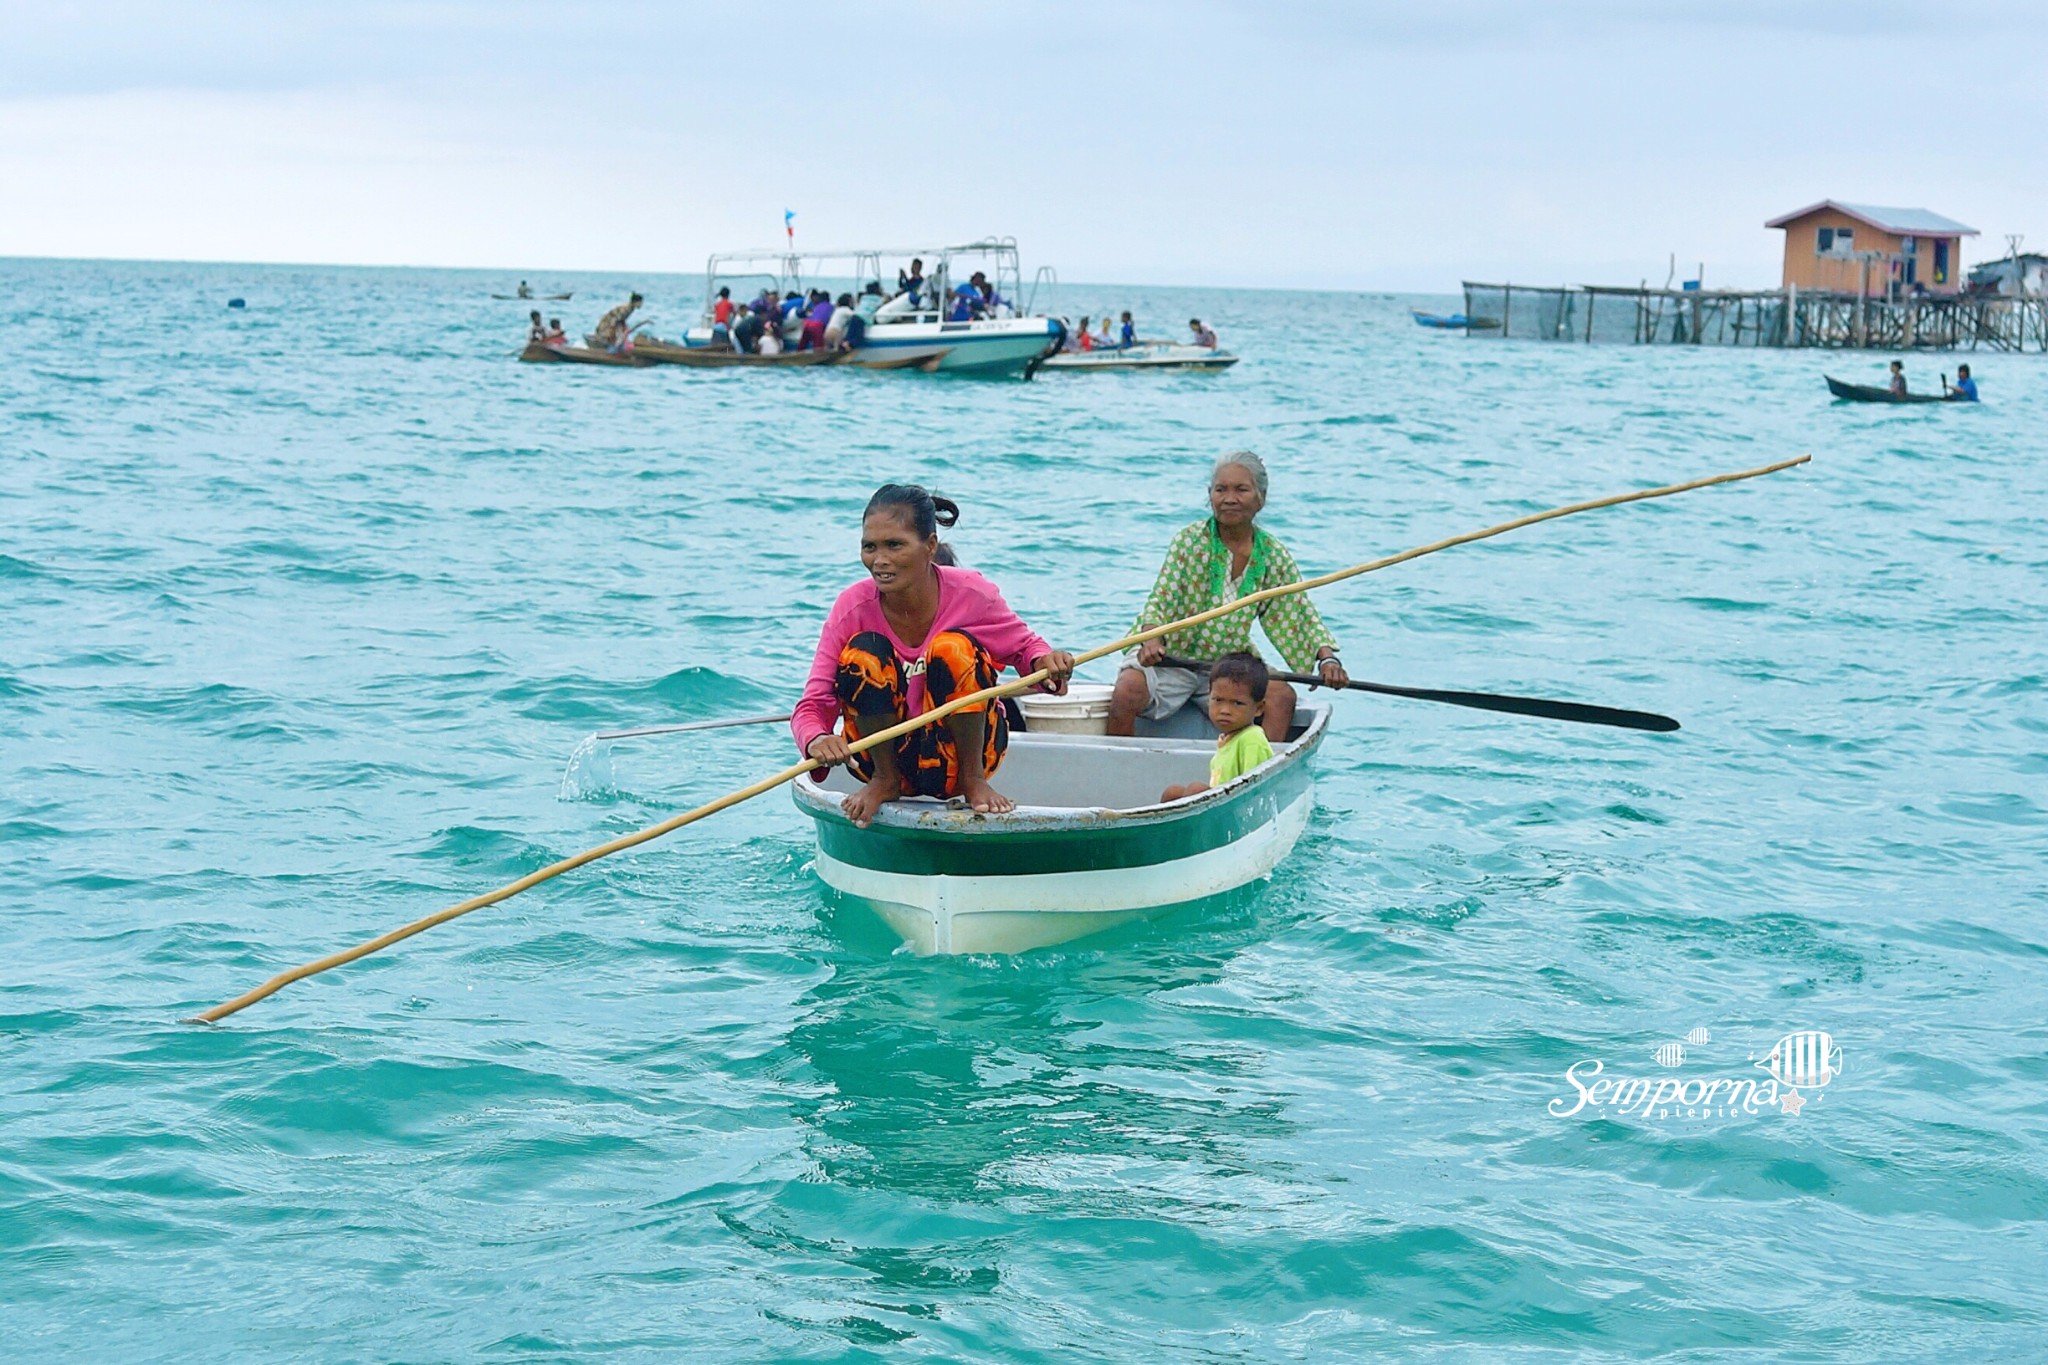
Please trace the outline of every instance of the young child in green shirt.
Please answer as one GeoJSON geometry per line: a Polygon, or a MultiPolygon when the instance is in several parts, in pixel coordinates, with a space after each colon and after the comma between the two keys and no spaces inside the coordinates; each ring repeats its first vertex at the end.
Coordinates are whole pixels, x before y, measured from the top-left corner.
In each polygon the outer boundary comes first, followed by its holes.
{"type": "Polygon", "coordinates": [[[1268,683],[1268,672],[1262,661],[1246,651],[1223,655],[1210,667],[1209,717],[1220,733],[1216,754],[1211,758],[1209,780],[1169,786],[1161,795],[1161,802],[1168,802],[1228,783],[1272,757],[1274,752],[1260,724],[1268,683]]]}

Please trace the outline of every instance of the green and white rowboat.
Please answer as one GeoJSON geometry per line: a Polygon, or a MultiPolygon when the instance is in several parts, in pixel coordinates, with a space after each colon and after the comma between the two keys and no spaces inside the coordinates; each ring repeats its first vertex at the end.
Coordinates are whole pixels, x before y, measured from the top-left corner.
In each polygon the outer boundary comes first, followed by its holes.
{"type": "Polygon", "coordinates": [[[1002,816],[977,815],[960,804],[915,798],[886,804],[865,831],[852,825],[840,808],[857,784],[843,768],[831,769],[822,783],[811,773],[791,783],[797,805],[817,824],[817,875],[838,894],[872,908],[917,954],[1015,953],[1053,945],[1230,892],[1268,876],[1292,848],[1308,822],[1313,799],[1310,762],[1331,720],[1328,702],[1302,697],[1291,735],[1269,762],[1225,786],[1163,805],[1157,798],[1167,786],[1205,777],[1216,733],[1192,706],[1149,734],[1130,738],[1033,732],[1014,734],[995,783],[1018,807],[1002,816]]]}

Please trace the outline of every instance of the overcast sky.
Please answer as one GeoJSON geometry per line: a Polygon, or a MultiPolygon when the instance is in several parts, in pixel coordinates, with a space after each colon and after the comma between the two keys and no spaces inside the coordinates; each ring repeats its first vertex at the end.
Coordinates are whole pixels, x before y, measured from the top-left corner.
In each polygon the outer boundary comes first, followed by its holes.
{"type": "Polygon", "coordinates": [[[1453,291],[1462,278],[1621,284],[1706,262],[1708,284],[1775,286],[1780,246],[1764,219],[1824,197],[1930,208],[1982,229],[1965,258],[2002,254],[2009,231],[2048,249],[2048,2],[1980,0],[1966,6],[1886,0],[1267,0],[1040,0],[1036,3],[573,3],[274,0],[88,4],[0,1],[0,255],[485,266],[539,276],[552,269],[694,271],[712,249],[774,244],[794,208],[800,246],[862,246],[1015,234],[1029,269],[1049,262],[1068,280],[1453,291]]]}

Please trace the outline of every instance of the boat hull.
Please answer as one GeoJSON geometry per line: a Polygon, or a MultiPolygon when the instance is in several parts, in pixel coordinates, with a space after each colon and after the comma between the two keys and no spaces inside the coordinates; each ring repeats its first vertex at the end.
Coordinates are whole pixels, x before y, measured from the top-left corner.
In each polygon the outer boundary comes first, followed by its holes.
{"type": "Polygon", "coordinates": [[[634,345],[633,354],[641,359],[659,364],[673,364],[701,368],[800,368],[833,365],[845,360],[845,353],[822,351],[791,351],[771,356],[737,353],[729,350],[658,343],[641,342],[634,345]]]}
{"type": "Polygon", "coordinates": [[[1957,401],[1953,396],[1922,393],[1893,394],[1887,388],[1853,384],[1824,376],[1832,397],[1847,401],[1882,403],[1933,403],[1957,401]]]}
{"type": "Polygon", "coordinates": [[[526,345],[519,358],[522,362],[539,363],[565,363],[630,367],[644,367],[652,363],[629,353],[616,353],[588,348],[568,347],[552,347],[535,342],[526,345]]]}
{"type": "MultiPolygon", "coordinates": [[[[996,376],[1021,372],[1040,359],[1064,333],[1055,319],[1017,318],[954,323],[932,322],[885,324],[870,327],[865,342],[848,353],[844,363],[875,369],[918,369],[923,371],[996,376]]],[[[696,327],[684,337],[689,348],[708,348],[712,339],[709,327],[696,327]]]]}
{"type": "Polygon", "coordinates": [[[1014,814],[991,817],[932,801],[892,801],[866,830],[853,827],[840,810],[841,793],[808,777],[794,784],[797,804],[816,821],[818,877],[838,895],[872,910],[915,954],[1016,953],[1059,944],[1235,891],[1269,876],[1297,843],[1314,805],[1309,761],[1327,725],[1327,708],[1304,708],[1305,730],[1275,760],[1227,786],[1163,806],[1155,798],[1163,785],[1201,775],[1214,738],[1121,740],[1088,736],[1017,734],[996,780],[1021,803],[1014,814]],[[1114,806],[1084,807],[1029,804],[1062,786],[1101,789],[1114,806]]]}
{"type": "Polygon", "coordinates": [[[1064,352],[1047,358],[1040,368],[1046,371],[1138,370],[1165,369],[1201,371],[1220,371],[1238,363],[1239,358],[1230,353],[1203,347],[1170,343],[1157,343],[1123,350],[1064,352]]]}

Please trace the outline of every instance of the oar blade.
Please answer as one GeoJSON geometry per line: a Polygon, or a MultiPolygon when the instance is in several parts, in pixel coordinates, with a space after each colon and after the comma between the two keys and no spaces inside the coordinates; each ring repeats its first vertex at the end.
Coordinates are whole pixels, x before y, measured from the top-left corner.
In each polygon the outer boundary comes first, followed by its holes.
{"type": "Polygon", "coordinates": [[[1680,723],[1672,717],[1642,711],[1546,699],[1517,697],[1483,693],[1395,688],[1369,684],[1353,684],[1360,689],[1484,710],[1580,723],[1664,733],[1680,730],[1680,723]]]}

